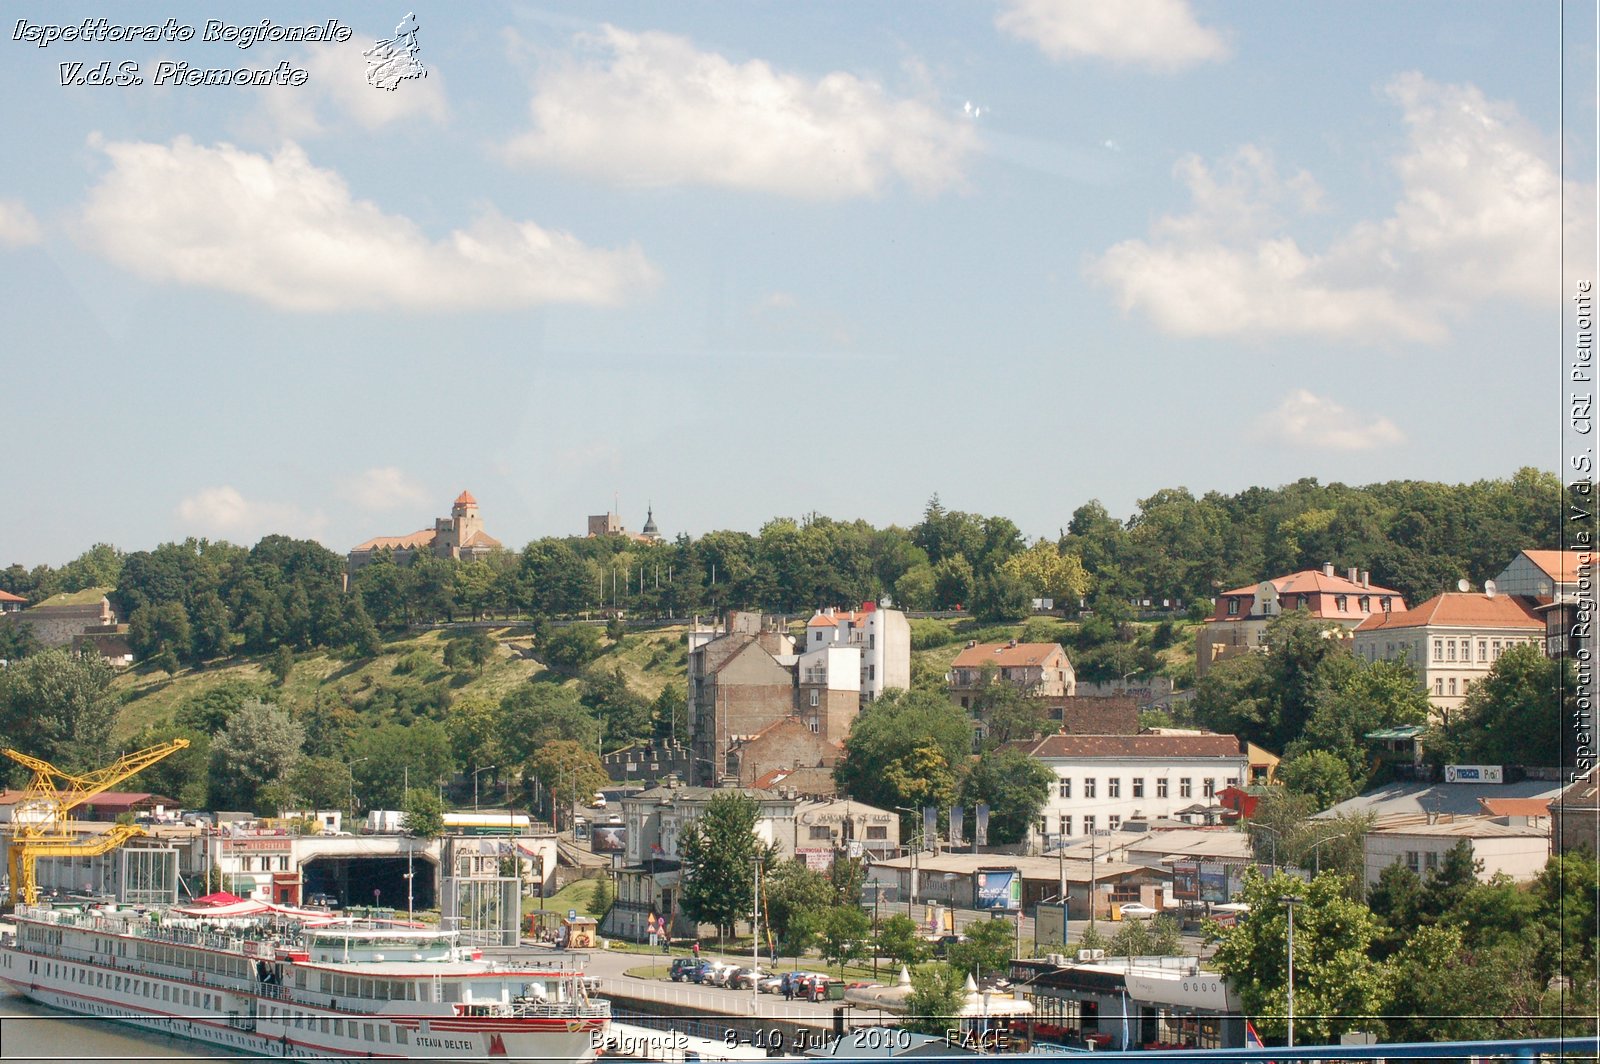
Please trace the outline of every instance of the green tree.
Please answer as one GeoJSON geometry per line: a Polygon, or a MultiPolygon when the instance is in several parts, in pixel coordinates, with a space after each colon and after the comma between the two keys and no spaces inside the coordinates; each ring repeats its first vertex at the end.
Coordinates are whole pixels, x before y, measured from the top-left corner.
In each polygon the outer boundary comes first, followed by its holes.
{"type": "Polygon", "coordinates": [[[985,743],[989,748],[1013,741],[1029,739],[1054,732],[1057,726],[1050,719],[1048,702],[1044,699],[1031,697],[1013,683],[999,678],[997,668],[986,662],[980,671],[972,708],[974,715],[984,722],[987,732],[985,743]]]}
{"type": "Polygon", "coordinates": [[[914,966],[926,961],[931,951],[929,942],[920,934],[919,926],[909,917],[900,913],[894,913],[881,922],[877,932],[875,948],[877,955],[887,958],[900,965],[914,966]]]}
{"type": "Polygon", "coordinates": [[[456,769],[448,734],[442,723],[429,719],[417,719],[408,724],[389,722],[358,734],[351,743],[352,763],[355,767],[357,797],[363,799],[369,808],[397,809],[404,800],[407,789],[429,789],[449,778],[456,769]]]}
{"type": "Polygon", "coordinates": [[[680,891],[681,910],[693,920],[714,925],[721,937],[732,933],[736,921],[750,916],[753,895],[754,861],[762,853],[755,831],[760,808],[754,800],[739,794],[715,794],[681,836],[680,847],[684,876],[680,891]]]}
{"type": "Polygon", "coordinates": [[[959,554],[939,561],[932,569],[934,603],[938,609],[951,609],[963,606],[971,601],[975,580],[972,564],[963,556],[959,554]]]}
{"type": "Polygon", "coordinates": [[[1028,585],[1022,578],[1003,570],[978,576],[974,587],[971,602],[972,611],[978,619],[987,623],[1019,621],[1027,617],[1031,611],[1031,597],[1028,585]]]}
{"type": "Polygon", "coordinates": [[[1054,774],[1040,762],[1015,749],[985,751],[972,766],[962,784],[962,803],[972,805],[985,802],[990,806],[989,835],[991,842],[998,845],[1013,845],[1023,840],[1046,802],[1055,779],[1054,774]]]}
{"type": "Polygon", "coordinates": [[[1532,766],[1557,766],[1561,761],[1559,744],[1563,720],[1574,719],[1578,688],[1571,660],[1547,659],[1534,644],[1525,644],[1508,649],[1492,666],[1487,676],[1474,684],[1457,713],[1442,729],[1437,755],[1445,760],[1532,766]]]}
{"type": "Polygon", "coordinates": [[[902,1026],[911,1032],[932,1035],[942,1035],[956,1025],[956,1018],[965,1002],[965,975],[949,964],[923,966],[912,973],[912,989],[906,1000],[906,1016],[902,1026]]]}
{"type": "Polygon", "coordinates": [[[445,803],[433,788],[412,788],[405,795],[401,828],[404,833],[413,837],[430,839],[443,835],[444,825],[445,803]]]}
{"type": "Polygon", "coordinates": [[[294,653],[288,646],[280,645],[274,653],[268,667],[269,672],[280,686],[286,683],[292,672],[294,664],[294,653]]]}
{"type": "Polygon", "coordinates": [[[971,732],[967,716],[941,692],[891,690],[864,709],[853,722],[845,742],[844,754],[833,772],[840,791],[860,801],[884,808],[899,806],[914,807],[912,802],[931,794],[947,799],[954,776],[951,766],[962,764],[971,748],[971,732]],[[918,747],[932,749],[917,756],[943,774],[932,788],[926,778],[918,780],[910,771],[918,747]],[[899,765],[898,773],[892,778],[887,770],[899,765]]]}
{"type": "Polygon", "coordinates": [[[155,794],[174,799],[183,808],[202,808],[207,800],[211,736],[192,729],[169,724],[148,727],[133,737],[128,745],[131,750],[142,750],[179,738],[188,739],[190,746],[171,754],[143,770],[135,778],[138,787],[155,794]]]}
{"type": "Polygon", "coordinates": [[[561,820],[560,812],[601,789],[609,782],[602,763],[592,749],[566,739],[556,739],[544,743],[525,764],[525,771],[528,776],[539,781],[550,796],[558,825],[561,820]]]}
{"type": "Polygon", "coordinates": [[[1311,797],[1319,808],[1326,809],[1358,794],[1357,784],[1351,779],[1349,763],[1336,753],[1323,749],[1310,749],[1282,763],[1278,771],[1279,780],[1290,790],[1311,797]]]}
{"type": "Polygon", "coordinates": [[[948,950],[948,964],[959,972],[973,974],[978,980],[989,974],[1008,972],[1011,958],[1015,955],[1017,923],[1009,918],[996,918],[969,924],[964,930],[965,940],[951,944],[948,950]]]}
{"type": "Polygon", "coordinates": [[[611,907],[613,898],[609,879],[603,875],[596,878],[589,905],[590,910],[597,918],[605,915],[611,907]]]}
{"type": "Polygon", "coordinates": [[[296,797],[312,810],[345,809],[353,788],[353,778],[350,766],[345,762],[336,758],[322,756],[305,758],[295,765],[289,774],[288,781],[296,797]]]}
{"type": "Polygon", "coordinates": [[[1364,789],[1369,777],[1370,748],[1364,736],[1377,730],[1405,725],[1425,725],[1429,718],[1430,702],[1409,662],[1392,660],[1367,663],[1358,661],[1342,680],[1321,693],[1298,741],[1283,751],[1289,758],[1308,750],[1328,752],[1344,760],[1350,780],[1357,790],[1364,789]]]}
{"type": "Polygon", "coordinates": [[[841,979],[845,964],[864,956],[871,940],[870,918],[858,905],[844,904],[831,907],[823,914],[820,929],[820,942],[824,960],[839,966],[841,979]]]}
{"type": "Polygon", "coordinates": [[[277,810],[266,807],[262,788],[283,781],[301,756],[304,742],[304,729],[279,707],[260,701],[245,702],[229,719],[226,726],[212,743],[211,806],[217,809],[245,809],[275,814],[277,810]]]}
{"type": "MultiPolygon", "coordinates": [[[[71,654],[61,649],[48,649],[0,669],[0,733],[8,744],[68,771],[81,771],[105,763],[118,713],[117,704],[108,690],[113,674],[98,656],[71,654]]],[[[6,761],[15,781],[24,770],[6,761]]]]}
{"type": "Polygon", "coordinates": [[[575,674],[601,654],[601,635],[599,629],[586,624],[572,624],[554,630],[540,649],[541,656],[547,665],[575,674]]]}
{"type": "Polygon", "coordinates": [[[1002,567],[1002,571],[1022,581],[1029,596],[1054,599],[1058,607],[1073,606],[1088,593],[1088,576],[1078,556],[1071,552],[1063,553],[1057,544],[1041,538],[1032,547],[1007,559],[1002,567]]]}
{"type": "Polygon", "coordinates": [[[497,729],[500,743],[507,758],[517,763],[524,763],[545,744],[558,740],[570,741],[592,751],[598,747],[601,735],[601,725],[572,688],[542,682],[532,682],[517,686],[501,700],[497,729]]]}
{"type": "Polygon", "coordinates": [[[1294,896],[1302,900],[1294,906],[1296,1037],[1307,1044],[1333,1042],[1341,1032],[1363,1024],[1362,1018],[1379,1013],[1390,996],[1389,971],[1369,955],[1381,926],[1364,904],[1347,898],[1345,878],[1328,872],[1307,882],[1286,873],[1268,879],[1252,866],[1244,875],[1243,900],[1252,907],[1250,919],[1228,929],[1207,928],[1207,939],[1218,943],[1212,961],[1239,994],[1244,1012],[1258,1018],[1263,1035],[1283,1036],[1286,1010],[1286,953],[1288,909],[1279,899],[1294,896]]]}
{"type": "Polygon", "coordinates": [[[782,943],[786,953],[800,953],[810,942],[809,937],[797,950],[790,933],[800,915],[810,912],[821,913],[834,904],[835,892],[827,876],[808,868],[802,861],[787,861],[776,864],[772,871],[763,876],[762,889],[764,908],[764,920],[770,933],[782,943]]]}

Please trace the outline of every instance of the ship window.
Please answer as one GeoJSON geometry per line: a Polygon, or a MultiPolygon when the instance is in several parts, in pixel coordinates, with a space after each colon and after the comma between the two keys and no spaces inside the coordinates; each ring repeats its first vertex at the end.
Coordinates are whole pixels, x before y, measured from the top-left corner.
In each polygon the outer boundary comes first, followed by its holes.
{"type": "Polygon", "coordinates": [[[396,1030],[397,1040],[398,1043],[404,1045],[409,1043],[409,1032],[404,1028],[400,1028],[396,1030]]]}
{"type": "Polygon", "coordinates": [[[379,1027],[378,1033],[380,1043],[387,1043],[391,1041],[390,1034],[390,1027],[386,1024],[379,1027]]]}
{"type": "Polygon", "coordinates": [[[324,1034],[330,1033],[330,1020],[326,1017],[322,1017],[320,1020],[320,1032],[324,1034]]]}
{"type": "Polygon", "coordinates": [[[362,1024],[363,1030],[363,1038],[369,1043],[373,1041],[374,1037],[372,1024],[368,1023],[362,1024]]]}

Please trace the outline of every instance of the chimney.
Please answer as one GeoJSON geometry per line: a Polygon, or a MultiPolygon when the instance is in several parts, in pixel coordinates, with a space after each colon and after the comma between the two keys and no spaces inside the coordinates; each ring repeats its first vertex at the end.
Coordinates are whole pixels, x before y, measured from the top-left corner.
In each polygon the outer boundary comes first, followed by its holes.
{"type": "Polygon", "coordinates": [[[1370,588],[1370,572],[1363,570],[1360,575],[1360,583],[1363,588],[1370,588]]]}
{"type": "Polygon", "coordinates": [[[1331,578],[1334,574],[1334,568],[1331,562],[1325,562],[1323,569],[1324,575],[1331,578]]]}
{"type": "Polygon", "coordinates": [[[1358,571],[1356,567],[1350,567],[1347,571],[1347,579],[1349,583],[1357,583],[1358,571]]]}

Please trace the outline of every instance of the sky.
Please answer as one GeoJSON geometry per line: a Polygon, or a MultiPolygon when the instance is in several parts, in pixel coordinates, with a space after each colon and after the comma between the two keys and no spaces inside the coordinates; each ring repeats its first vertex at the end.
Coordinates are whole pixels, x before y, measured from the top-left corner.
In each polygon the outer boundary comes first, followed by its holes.
{"type": "Polygon", "coordinates": [[[268,532],[314,537],[340,553],[366,538],[430,527],[464,488],[478,499],[487,530],[514,548],[538,536],[582,534],[586,515],[613,509],[635,530],[649,506],[668,537],[809,514],[911,525],[935,492],[949,508],[1009,516],[1030,536],[1054,536],[1090,498],[1123,518],[1162,487],[1229,492],[1296,481],[1475,480],[1560,464],[1564,300],[1574,275],[1595,276],[1595,18],[1592,4],[1002,0],[896,3],[725,2],[420,5],[401,34],[406,7],[375,4],[80,5],[11,0],[0,28],[0,284],[0,425],[9,446],[0,563],[61,564],[99,541],[133,551],[193,535],[249,544],[268,532]],[[59,30],[102,15],[115,25],[193,28],[192,40],[74,40],[59,30]],[[187,73],[244,68],[286,84],[184,84],[187,73]],[[271,40],[333,19],[348,41],[271,40]],[[98,63],[131,83],[94,85],[98,63]]]}

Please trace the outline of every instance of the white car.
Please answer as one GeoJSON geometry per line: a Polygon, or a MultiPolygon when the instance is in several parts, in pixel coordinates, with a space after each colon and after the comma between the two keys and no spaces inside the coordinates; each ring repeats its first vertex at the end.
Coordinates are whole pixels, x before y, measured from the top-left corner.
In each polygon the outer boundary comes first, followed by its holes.
{"type": "Polygon", "coordinates": [[[1157,910],[1139,903],[1128,903],[1120,906],[1120,911],[1122,919],[1148,919],[1158,915],[1157,910]]]}

